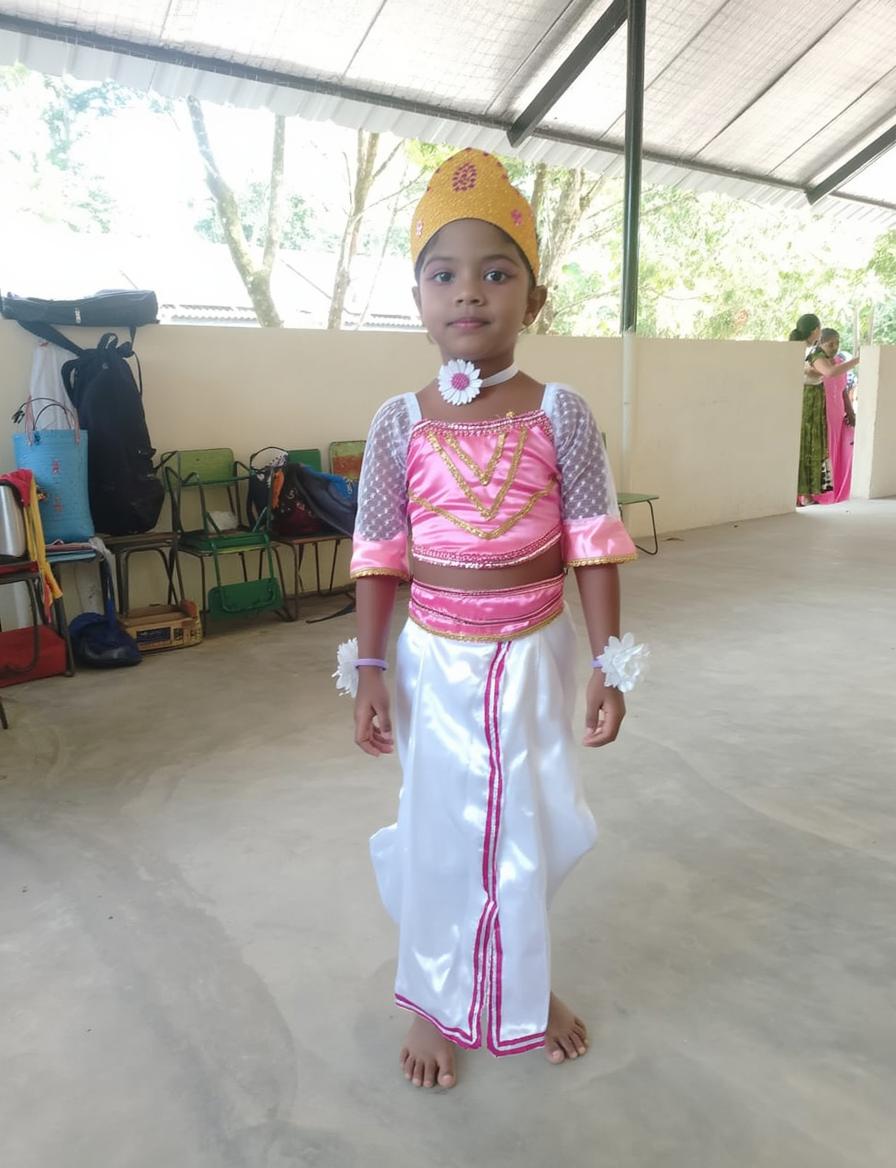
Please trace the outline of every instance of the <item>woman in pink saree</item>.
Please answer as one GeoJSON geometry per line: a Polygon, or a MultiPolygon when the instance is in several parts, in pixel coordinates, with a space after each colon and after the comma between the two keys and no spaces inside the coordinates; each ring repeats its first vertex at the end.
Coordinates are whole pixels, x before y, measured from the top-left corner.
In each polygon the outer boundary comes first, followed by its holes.
{"type": "MultiPolygon", "coordinates": [[[[822,504],[838,503],[850,499],[855,419],[855,415],[848,391],[847,373],[843,368],[847,359],[839,354],[840,338],[836,330],[827,328],[822,330],[817,348],[809,359],[814,369],[823,376],[825,395],[828,443],[833,490],[814,496],[815,501],[822,504]]],[[[845,369],[852,368],[855,362],[850,361],[845,369]]]]}

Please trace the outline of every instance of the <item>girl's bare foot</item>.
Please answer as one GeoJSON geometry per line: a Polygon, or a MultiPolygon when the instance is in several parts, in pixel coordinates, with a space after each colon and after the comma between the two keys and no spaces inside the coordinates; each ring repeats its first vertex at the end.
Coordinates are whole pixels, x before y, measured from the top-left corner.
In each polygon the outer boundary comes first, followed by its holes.
{"type": "Polygon", "coordinates": [[[549,1014],[545,1039],[545,1053],[549,1061],[556,1064],[586,1054],[588,1045],[587,1029],[583,1021],[576,1016],[553,992],[550,998],[549,1014]]]}
{"type": "Polygon", "coordinates": [[[456,1079],[453,1046],[434,1025],[421,1017],[416,1017],[411,1026],[400,1054],[400,1059],[405,1076],[415,1086],[450,1088],[454,1086],[456,1079]]]}

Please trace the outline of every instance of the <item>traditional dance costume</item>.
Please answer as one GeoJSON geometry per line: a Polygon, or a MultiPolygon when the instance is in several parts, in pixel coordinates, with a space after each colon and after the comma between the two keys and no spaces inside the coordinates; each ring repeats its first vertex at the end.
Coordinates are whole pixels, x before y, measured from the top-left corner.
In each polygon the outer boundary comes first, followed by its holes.
{"type": "MultiPolygon", "coordinates": [[[[563,576],[534,584],[485,592],[437,587],[412,580],[408,622],[399,638],[394,723],[403,779],[397,822],[373,835],[371,853],[383,902],[400,927],[396,1002],[432,1022],[459,1046],[480,1046],[484,1013],[488,1019],[487,1045],[496,1056],[518,1053],[544,1045],[551,984],[547,907],[562,878],[595,841],[596,829],[575,770],[572,719],[576,693],[576,636],[563,599],[563,576]]],[[[622,524],[601,435],[585,402],[568,387],[548,384],[540,409],[480,422],[424,420],[415,394],[387,400],[373,421],[364,457],[352,562],[352,577],[383,574],[411,579],[409,560],[476,569],[521,564],[559,543],[567,566],[613,564],[635,559],[635,549],[622,524]]]]}
{"type": "MultiPolygon", "coordinates": [[[[563,601],[563,575],[525,586],[481,591],[439,587],[412,580],[408,621],[399,639],[394,724],[403,777],[397,822],[373,835],[371,851],[382,899],[400,928],[396,1002],[429,1020],[455,1044],[480,1046],[484,1016],[488,1019],[487,1044],[495,1055],[518,1053],[544,1044],[550,994],[549,901],[566,872],[593,843],[596,831],[574,768],[572,722],[575,693],[576,637],[563,601]]],[[[411,579],[410,561],[478,570],[523,564],[560,543],[565,565],[614,564],[635,558],[635,549],[621,522],[603,441],[585,402],[563,385],[548,384],[540,408],[489,420],[448,422],[424,419],[415,394],[391,398],[373,420],[363,462],[352,561],[353,578],[383,574],[411,579]]],[[[538,253],[533,211],[494,156],[466,149],[439,167],[412,218],[411,253],[415,265],[429,241],[448,222],[474,218],[494,224],[514,242],[537,279],[538,253]]],[[[439,390],[451,403],[466,403],[480,391],[478,370],[450,360],[439,375],[439,390]]]]}

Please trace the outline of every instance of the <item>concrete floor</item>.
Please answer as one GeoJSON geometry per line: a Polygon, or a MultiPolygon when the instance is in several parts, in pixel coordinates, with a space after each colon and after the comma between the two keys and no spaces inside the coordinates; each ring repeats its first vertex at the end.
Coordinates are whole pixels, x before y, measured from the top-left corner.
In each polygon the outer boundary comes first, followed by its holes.
{"type": "Polygon", "coordinates": [[[583,759],[603,838],[562,889],[554,913],[556,986],[592,1024],[593,1048],[582,1062],[552,1069],[538,1053],[497,1061],[482,1051],[463,1059],[459,1088],[447,1093],[414,1092],[399,1076],[396,1056],[406,1017],[390,1005],[394,930],[377,902],[365,837],[393,816],[398,780],[395,762],[367,760],[350,743],[350,708],[329,681],[335,643],[351,632],[349,620],[313,626],[261,621],[214,636],[199,648],[147,660],[137,670],[57,679],[3,691],[14,729],[0,735],[0,1004],[0,1129],[7,1168],[434,1168],[572,1165],[629,1168],[870,1168],[894,1164],[896,1077],[896,772],[894,746],[896,500],[836,507],[691,533],[625,570],[626,626],[653,643],[653,674],[631,701],[623,741],[583,759]]]}

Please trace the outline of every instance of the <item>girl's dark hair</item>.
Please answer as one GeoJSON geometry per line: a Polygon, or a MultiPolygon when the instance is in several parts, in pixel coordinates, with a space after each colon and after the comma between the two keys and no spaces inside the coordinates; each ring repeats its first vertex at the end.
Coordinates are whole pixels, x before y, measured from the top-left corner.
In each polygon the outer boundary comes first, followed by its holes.
{"type": "Polygon", "coordinates": [[[819,340],[819,344],[824,344],[832,340],[837,340],[839,345],[840,335],[837,330],[830,328],[824,328],[821,332],[819,340]]]}
{"type": "Polygon", "coordinates": [[[793,341],[797,340],[806,341],[814,330],[820,327],[820,320],[815,314],[804,314],[798,320],[795,329],[791,331],[789,339],[793,341]]]}

